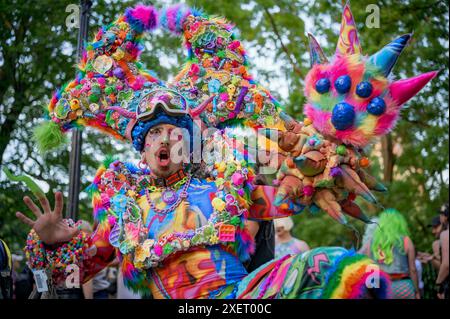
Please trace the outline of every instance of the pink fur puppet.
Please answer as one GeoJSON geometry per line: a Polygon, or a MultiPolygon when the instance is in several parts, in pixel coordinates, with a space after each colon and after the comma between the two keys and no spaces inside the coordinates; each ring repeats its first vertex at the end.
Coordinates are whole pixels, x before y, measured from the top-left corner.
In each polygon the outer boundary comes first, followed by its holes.
{"type": "Polygon", "coordinates": [[[437,75],[437,71],[426,73],[412,78],[394,81],[388,77],[399,56],[408,43],[412,35],[408,33],[397,38],[370,57],[363,55],[358,38],[357,31],[348,3],[344,8],[339,39],[334,57],[329,62],[325,57],[322,50],[314,37],[310,34],[310,49],[312,61],[312,67],[306,77],[304,93],[307,98],[307,103],[304,108],[304,113],[312,122],[315,128],[325,136],[335,138],[344,143],[363,148],[375,138],[388,133],[395,125],[398,119],[402,105],[415,95],[433,78],[437,75]]]}

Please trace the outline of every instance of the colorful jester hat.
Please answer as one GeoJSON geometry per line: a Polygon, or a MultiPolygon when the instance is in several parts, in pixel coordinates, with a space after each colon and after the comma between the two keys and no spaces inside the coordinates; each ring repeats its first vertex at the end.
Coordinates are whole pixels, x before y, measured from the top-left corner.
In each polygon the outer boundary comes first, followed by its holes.
{"type": "MultiPolygon", "coordinates": [[[[183,97],[173,90],[167,90],[164,83],[151,74],[151,72],[143,68],[139,61],[139,56],[143,48],[142,41],[144,31],[154,29],[157,25],[157,11],[152,7],[139,5],[133,8],[128,8],[123,16],[119,17],[115,22],[100,29],[91,43],[87,43],[81,60],[77,67],[78,72],[76,78],[56,92],[49,103],[48,112],[50,120],[36,129],[35,134],[40,150],[45,151],[58,146],[65,136],[61,133],[75,127],[81,127],[90,126],[121,140],[126,139],[133,142],[135,148],[140,149],[142,143],[134,139],[138,136],[135,128],[144,133],[149,129],[148,125],[135,125],[141,121],[149,121],[143,114],[148,114],[154,106],[144,102],[162,102],[157,104],[174,109],[181,108],[188,109],[183,97]]],[[[162,117],[157,120],[161,121],[162,117]]]]}
{"type": "Polygon", "coordinates": [[[159,14],[159,25],[177,36],[182,35],[184,44],[187,50],[187,61],[182,70],[170,84],[179,90],[190,99],[203,102],[204,108],[197,108],[195,115],[200,116],[206,126],[223,127],[238,123],[251,127],[276,126],[282,122],[278,116],[281,111],[279,103],[271,96],[270,92],[259,85],[249,73],[247,56],[242,44],[237,38],[234,26],[223,18],[209,16],[198,10],[188,7],[183,4],[178,4],[161,10],[159,14]]]}
{"type": "Polygon", "coordinates": [[[328,137],[335,138],[343,143],[359,147],[363,147],[369,143],[376,137],[386,134],[394,127],[399,115],[401,106],[420,91],[438,73],[434,71],[411,78],[393,81],[388,77],[399,56],[404,49],[412,35],[406,34],[399,37],[374,54],[369,57],[363,55],[360,45],[354,20],[348,2],[343,10],[340,34],[335,55],[329,62],[315,38],[309,33],[311,60],[312,67],[305,79],[305,95],[307,99],[307,103],[304,108],[304,113],[312,122],[314,126],[319,132],[328,137]]]}

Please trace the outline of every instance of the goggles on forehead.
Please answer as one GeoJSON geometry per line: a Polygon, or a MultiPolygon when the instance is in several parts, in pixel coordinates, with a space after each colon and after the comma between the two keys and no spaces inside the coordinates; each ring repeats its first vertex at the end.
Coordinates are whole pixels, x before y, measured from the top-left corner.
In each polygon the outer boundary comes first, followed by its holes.
{"type": "Polygon", "coordinates": [[[136,111],[136,119],[140,121],[144,121],[152,119],[157,112],[158,109],[162,109],[169,115],[178,116],[185,115],[189,115],[188,109],[188,105],[186,99],[179,93],[175,91],[168,89],[156,89],[144,95],[140,102],[136,111]]]}

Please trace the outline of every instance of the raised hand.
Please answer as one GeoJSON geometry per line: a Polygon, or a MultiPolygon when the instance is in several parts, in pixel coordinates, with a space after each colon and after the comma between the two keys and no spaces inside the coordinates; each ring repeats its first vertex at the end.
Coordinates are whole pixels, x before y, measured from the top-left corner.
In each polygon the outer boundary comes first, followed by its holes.
{"type": "Polygon", "coordinates": [[[79,231],[76,227],[71,227],[62,219],[63,201],[63,196],[61,192],[55,192],[55,206],[53,210],[51,210],[49,202],[46,196],[40,196],[39,199],[43,211],[36,205],[30,197],[25,196],[23,200],[36,217],[35,221],[29,218],[24,214],[17,211],[16,216],[23,222],[33,228],[41,240],[48,245],[67,242],[77,235],[79,231]]]}

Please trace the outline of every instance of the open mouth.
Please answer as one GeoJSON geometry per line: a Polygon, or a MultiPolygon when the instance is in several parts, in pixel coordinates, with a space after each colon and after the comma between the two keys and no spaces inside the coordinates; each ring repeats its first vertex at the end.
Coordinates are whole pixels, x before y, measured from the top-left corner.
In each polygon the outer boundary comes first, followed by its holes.
{"type": "Polygon", "coordinates": [[[169,151],[165,148],[163,148],[159,150],[156,155],[158,162],[159,165],[162,166],[167,166],[170,164],[170,160],[169,151]]]}

